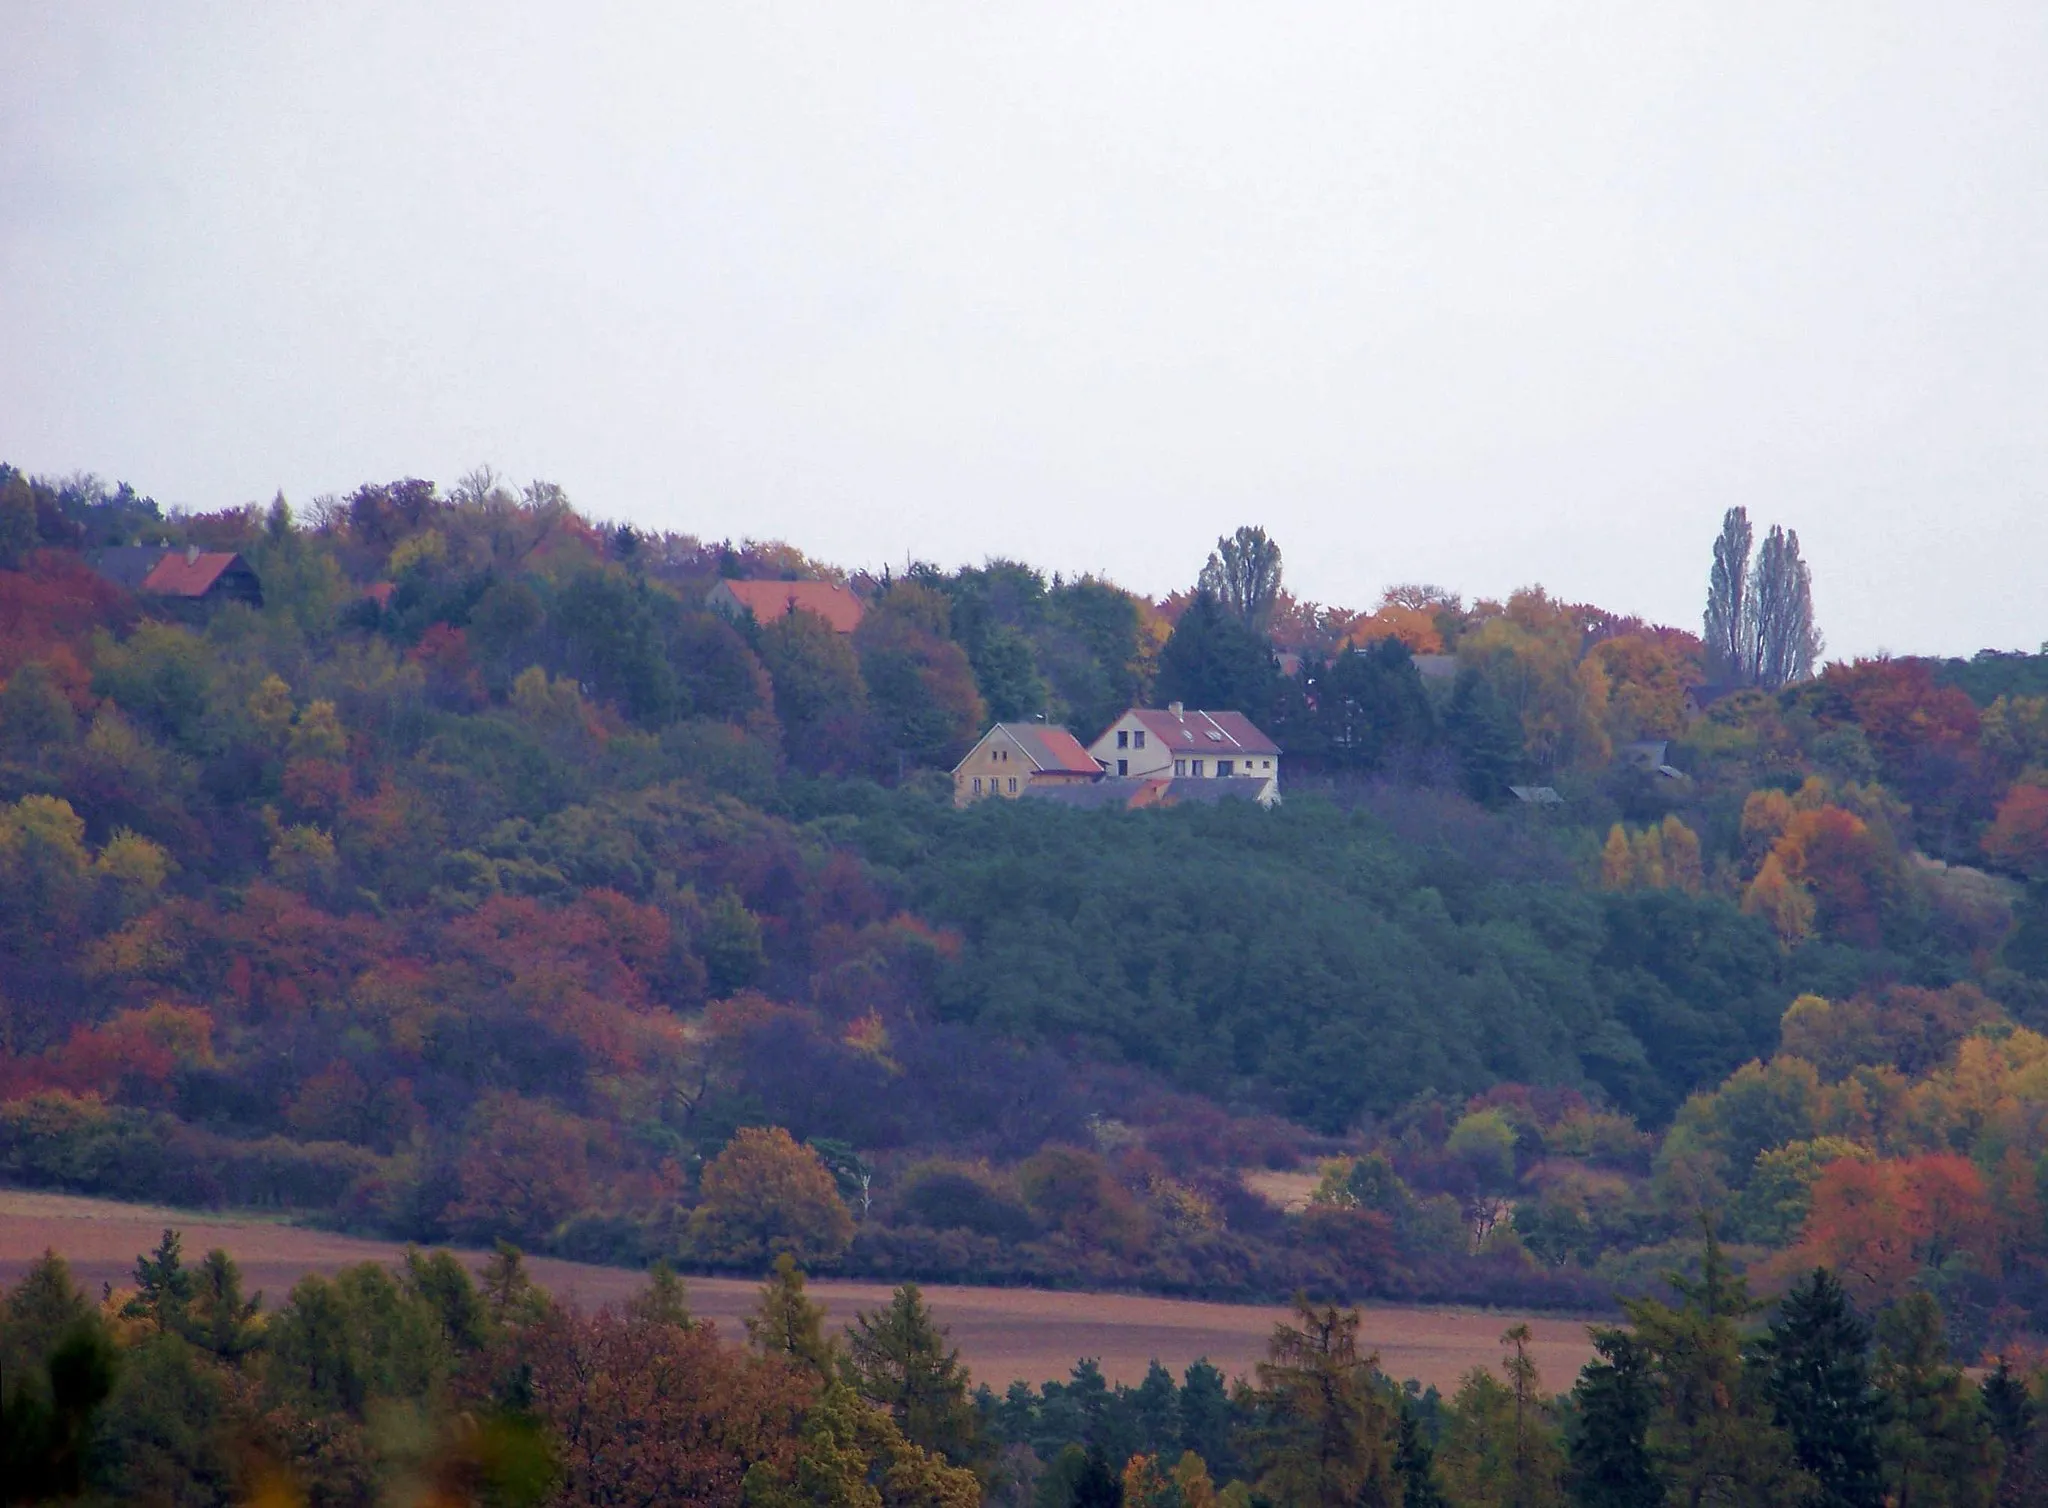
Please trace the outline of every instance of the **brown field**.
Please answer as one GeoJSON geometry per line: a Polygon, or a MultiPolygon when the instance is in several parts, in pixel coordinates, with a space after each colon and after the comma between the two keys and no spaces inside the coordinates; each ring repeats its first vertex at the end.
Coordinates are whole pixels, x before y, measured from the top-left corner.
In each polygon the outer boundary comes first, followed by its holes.
{"type": "MultiPolygon", "coordinates": [[[[1135,1296],[933,1285],[924,1292],[977,1378],[1000,1389],[1015,1377],[1035,1382],[1065,1377],[1078,1357],[1094,1356],[1112,1381],[1138,1382],[1153,1357],[1177,1371],[1203,1356],[1230,1374],[1249,1374],[1282,1310],[1269,1307],[1181,1301],[1135,1296]]],[[[277,1301],[301,1276],[367,1260],[392,1261],[403,1249],[400,1245],[328,1234],[246,1216],[189,1212],[48,1194],[0,1190],[0,1283],[11,1282],[48,1247],[60,1252],[88,1288],[126,1284],[137,1254],[152,1247],[167,1224],[182,1232],[188,1260],[215,1246],[226,1248],[243,1269],[247,1285],[277,1301]]],[[[1479,1309],[1366,1307],[1362,1341],[1378,1351],[1387,1373],[1450,1389],[1464,1370],[1498,1361],[1500,1333],[1519,1316],[1479,1309]]],[[[624,1299],[644,1281],[631,1271],[536,1258],[529,1260],[535,1277],[558,1296],[593,1306],[624,1299]]],[[[1562,1390],[1591,1355],[1583,1320],[1529,1316],[1538,1363],[1548,1386],[1562,1390]]],[[[753,1301],[756,1285],[737,1278],[690,1278],[687,1285],[692,1309],[732,1334],[753,1301]]],[[[888,1284],[818,1280],[810,1290],[839,1321],[887,1301],[888,1284]]]]}

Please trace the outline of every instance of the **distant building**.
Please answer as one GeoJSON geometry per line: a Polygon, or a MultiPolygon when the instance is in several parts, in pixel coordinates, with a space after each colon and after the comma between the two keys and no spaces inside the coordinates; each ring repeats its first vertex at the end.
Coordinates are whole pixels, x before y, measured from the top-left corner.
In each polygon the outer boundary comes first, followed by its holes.
{"type": "Polygon", "coordinates": [[[1411,654],[1411,660],[1418,674],[1426,681],[1454,681],[1459,671],[1458,657],[1451,653],[1411,654]]]}
{"type": "Polygon", "coordinates": [[[102,578],[141,595],[204,603],[236,601],[260,608],[264,599],[257,574],[237,552],[204,552],[193,546],[177,551],[166,547],[124,546],[97,550],[87,556],[88,565],[102,578]]]}
{"type": "Polygon", "coordinates": [[[827,581],[721,580],[713,586],[704,599],[707,607],[736,622],[750,614],[763,625],[794,610],[810,612],[825,620],[837,633],[850,634],[857,628],[864,614],[864,604],[848,587],[827,581]]]}
{"type": "Polygon", "coordinates": [[[1016,797],[1052,786],[1090,785],[1101,777],[1101,768],[1069,730],[1042,724],[996,722],[953,770],[955,806],[964,806],[987,796],[1016,797]]]}
{"type": "Polygon", "coordinates": [[[1175,702],[1164,709],[1130,708],[1096,739],[1088,750],[1107,775],[1119,777],[1167,777],[1176,781],[1222,779],[1247,782],[1255,798],[1265,805],[1277,800],[1281,748],[1239,712],[1190,710],[1175,702]]]}
{"type": "Polygon", "coordinates": [[[1512,785],[1508,788],[1517,801],[1525,804],[1539,806],[1554,806],[1564,804],[1564,799],[1560,793],[1551,786],[1512,785]]]}

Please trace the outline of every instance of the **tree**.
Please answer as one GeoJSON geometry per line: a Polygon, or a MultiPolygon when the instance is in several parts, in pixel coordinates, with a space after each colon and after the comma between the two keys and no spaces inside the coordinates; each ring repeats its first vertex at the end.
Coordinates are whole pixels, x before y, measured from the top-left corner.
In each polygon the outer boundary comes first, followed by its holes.
{"type": "Polygon", "coordinates": [[[1826,1268],[1818,1268],[1786,1294],[1756,1354],[1764,1370],[1764,1387],[1779,1425],[1790,1435],[1798,1464],[1815,1482],[1814,1508],[1876,1508],[1883,1496],[1877,1440],[1883,1407],[1870,1379],[1870,1329],[1854,1310],[1839,1280],[1826,1268]]]}
{"type": "Polygon", "coordinates": [[[957,760],[980,731],[987,713],[966,654],[950,637],[950,612],[947,597],[927,586],[909,580],[897,582],[868,609],[854,635],[880,754],[921,766],[949,766],[957,760]]]}
{"type": "Polygon", "coordinates": [[[1230,536],[1220,538],[1199,575],[1198,590],[1216,598],[1243,626],[1255,634],[1263,635],[1282,590],[1281,548],[1259,527],[1243,526],[1230,536]]]}
{"type": "Polygon", "coordinates": [[[1885,1482],[1890,1502],[1905,1508],[1989,1508],[1995,1489],[1998,1447],[1978,1392],[1947,1356],[1941,1311],[1931,1295],[1915,1290],[1879,1315],[1876,1383],[1886,1400],[1886,1421],[1881,1434],[1885,1482]]]}
{"type": "Polygon", "coordinates": [[[1295,1301],[1296,1324],[1279,1324],[1269,1344],[1269,1360],[1259,1363],[1254,1401],[1260,1423],[1252,1434],[1255,1489],[1273,1501],[1309,1508],[1400,1508],[1403,1491],[1392,1457],[1398,1418],[1375,1380],[1375,1357],[1360,1358],[1357,1349],[1358,1312],[1316,1307],[1302,1297],[1295,1301]]]}
{"type": "Polygon", "coordinates": [[[1525,1323],[1504,1332],[1506,1385],[1482,1367],[1468,1373],[1454,1399],[1437,1463],[1452,1501],[1467,1508],[1549,1508],[1563,1502],[1560,1485],[1564,1466],[1534,1363],[1528,1354],[1532,1334],[1525,1323]]]}
{"type": "Polygon", "coordinates": [[[763,1355],[778,1356],[827,1378],[833,1374],[840,1352],[836,1342],[825,1334],[826,1311],[806,1296],[804,1275],[790,1252],[779,1253],[762,1289],[754,1312],[743,1321],[751,1345],[763,1355]]]}
{"type": "Polygon", "coordinates": [[[706,1165],[702,1177],[702,1200],[690,1221],[691,1246],[707,1260],[730,1264],[754,1264],[786,1252],[799,1261],[829,1260],[841,1254],[852,1241],[853,1223],[831,1174],[812,1150],[799,1144],[782,1127],[739,1129],[730,1144],[706,1165]]]}
{"type": "Polygon", "coordinates": [[[159,1333],[182,1333],[186,1326],[187,1313],[195,1294],[195,1276],[182,1265],[180,1233],[166,1228],[154,1252],[137,1258],[133,1276],[137,1292],[123,1309],[124,1316],[147,1319],[159,1333]]]}
{"type": "Polygon", "coordinates": [[[1752,531],[1745,508],[1738,506],[1726,510],[1720,534],[1715,541],[1703,633],[1708,676],[1723,684],[1743,684],[1748,660],[1748,610],[1747,597],[1752,531]]]}
{"type": "Polygon", "coordinates": [[[1591,1333],[1599,1359],[1584,1366],[1574,1390],[1568,1445],[1568,1484],[1570,1499],[1579,1508],[1659,1508],[1665,1498],[1664,1487],[1649,1449],[1648,1436],[1659,1398],[1649,1354],[1627,1330],[1599,1327],[1591,1333]]]}
{"type": "Polygon", "coordinates": [[[76,737],[77,721],[73,707],[58,687],[47,666],[38,660],[21,665],[0,687],[0,750],[29,758],[49,747],[69,745],[76,737]]]}
{"type": "Polygon", "coordinates": [[[757,649],[772,678],[775,713],[783,728],[785,751],[792,766],[808,774],[846,773],[860,768],[865,760],[868,693],[853,646],[819,615],[795,610],[759,627],[757,649]]]}
{"type": "Polygon", "coordinates": [[[864,1399],[889,1413],[906,1440],[959,1466],[973,1466],[984,1454],[977,1431],[977,1417],[969,1392],[969,1378],[956,1349],[949,1346],[946,1330],[935,1322],[915,1283],[896,1288],[888,1307],[872,1313],[858,1312],[848,1334],[845,1372],[847,1380],[864,1399]]]}
{"type": "Polygon", "coordinates": [[[1256,721],[1267,717],[1279,687],[1279,666],[1268,643],[1257,633],[1235,618],[1215,595],[1203,589],[1188,603],[1161,653],[1155,693],[1157,700],[1216,710],[1238,710],[1256,721]]]}
{"type": "Polygon", "coordinates": [[[1745,605],[1749,623],[1749,651],[1748,682],[1772,691],[1811,677],[1823,643],[1814,622],[1810,570],[1800,555],[1798,535],[1774,525],[1759,549],[1745,605]]]}
{"type": "Polygon", "coordinates": [[[1670,1275],[1667,1280],[1685,1302],[1676,1308],[1648,1299],[1625,1300],[1623,1306],[1650,1361],[1660,1397],[1646,1438],[1675,1501],[1691,1504],[1716,1503],[1735,1508],[1769,1508],[1796,1499],[1807,1486],[1793,1459],[1791,1441],[1770,1416],[1770,1405],[1744,1367],[1738,1324],[1758,1308],[1741,1279],[1732,1276],[1717,1240],[1708,1230],[1700,1279],[1670,1275]]]}

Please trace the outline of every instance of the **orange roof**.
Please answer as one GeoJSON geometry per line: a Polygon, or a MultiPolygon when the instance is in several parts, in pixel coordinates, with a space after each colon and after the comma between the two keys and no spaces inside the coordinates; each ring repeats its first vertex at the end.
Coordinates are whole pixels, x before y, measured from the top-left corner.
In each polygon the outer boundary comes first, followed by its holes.
{"type": "Polygon", "coordinates": [[[201,597],[210,591],[220,576],[238,558],[234,552],[173,552],[161,559],[142,581],[140,589],[145,592],[172,596],[201,597]]]}
{"type": "Polygon", "coordinates": [[[1215,711],[1132,708],[1128,715],[1135,716],[1160,744],[1178,753],[1257,754],[1279,754],[1283,751],[1241,713],[1234,711],[1215,711]]]}
{"type": "Polygon", "coordinates": [[[865,611],[862,602],[848,588],[831,582],[815,581],[724,580],[718,584],[742,607],[764,623],[794,610],[808,611],[826,620],[836,632],[851,633],[858,625],[865,611]]]}

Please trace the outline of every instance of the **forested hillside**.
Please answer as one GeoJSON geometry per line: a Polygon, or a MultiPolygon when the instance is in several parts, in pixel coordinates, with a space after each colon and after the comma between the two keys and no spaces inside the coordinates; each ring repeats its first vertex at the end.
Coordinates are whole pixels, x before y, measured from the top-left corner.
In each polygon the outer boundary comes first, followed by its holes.
{"type": "Polygon", "coordinates": [[[1697,1253],[1703,1217],[1762,1275],[1821,1251],[1876,1292],[1930,1285],[1971,1336],[2046,1322],[2048,1079],[2048,655],[1819,665],[1798,540],[1773,530],[1751,566],[1746,518],[1715,549],[1707,639],[1525,589],[1497,602],[1406,586],[1361,612],[1291,598],[1273,541],[1246,529],[1166,602],[1008,562],[851,578],[782,544],[709,543],[593,522],[553,488],[401,481],[314,503],[168,515],[129,488],[38,480],[0,469],[0,1176],[102,1194],[270,1207],[420,1241],[508,1239],[577,1256],[753,1269],[781,1249],[839,1271],[1232,1294],[1371,1293],[1597,1302],[1697,1253]],[[1245,711],[1287,750],[1283,804],[1089,812],[1024,801],[954,811],[943,775],[991,718],[1047,718],[1089,738],[1128,704],[1172,700],[1245,711]],[[140,543],[238,552],[261,580],[263,605],[189,603],[122,589],[93,571],[93,550],[140,543]],[[807,613],[728,622],[704,603],[721,579],[838,580],[866,605],[850,635],[807,613]]]}

